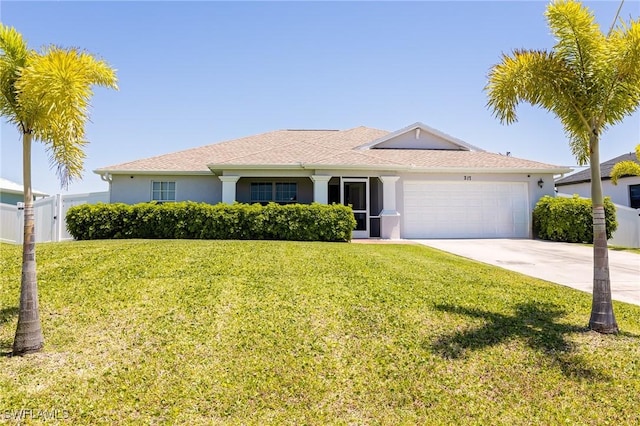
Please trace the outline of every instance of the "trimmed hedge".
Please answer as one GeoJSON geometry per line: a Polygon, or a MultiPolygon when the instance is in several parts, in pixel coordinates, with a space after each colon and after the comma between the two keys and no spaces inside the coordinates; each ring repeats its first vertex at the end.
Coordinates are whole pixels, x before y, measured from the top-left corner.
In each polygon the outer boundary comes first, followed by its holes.
{"type": "Polygon", "coordinates": [[[273,203],[266,205],[236,203],[232,205],[222,203],[214,205],[204,203],[184,202],[159,204],[152,202],[129,205],[120,203],[108,204],[103,203],[78,205],[69,209],[66,216],[67,229],[76,240],[141,238],[146,239],[257,239],[312,241],[350,241],[352,229],[357,225],[351,208],[343,205],[303,204],[280,205],[273,203]]]}
{"type": "MultiPolygon", "coordinates": [[[[593,243],[593,223],[592,204],[590,199],[580,198],[577,194],[571,198],[544,196],[537,203],[533,212],[533,232],[536,237],[546,240],[576,243],[593,243]]],[[[611,238],[618,225],[615,206],[611,201],[609,197],[605,197],[604,202],[607,239],[611,238]]]]}

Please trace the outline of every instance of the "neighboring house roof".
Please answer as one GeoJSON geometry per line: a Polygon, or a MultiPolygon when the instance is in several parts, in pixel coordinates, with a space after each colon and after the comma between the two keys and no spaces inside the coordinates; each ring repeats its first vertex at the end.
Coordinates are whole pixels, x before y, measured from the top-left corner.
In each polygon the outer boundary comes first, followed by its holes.
{"type": "Polygon", "coordinates": [[[255,169],[359,169],[437,171],[476,170],[500,172],[525,172],[567,173],[568,168],[487,152],[422,124],[416,123],[395,132],[391,132],[362,126],[347,130],[280,130],[214,144],[192,149],[97,169],[94,173],[103,174],[153,173],[196,174],[220,173],[224,170],[255,169]]]}
{"type": "MultiPolygon", "coordinates": [[[[23,190],[23,185],[17,183],[4,178],[0,178],[0,192],[6,193],[17,194],[23,194],[24,188],[23,190]]],[[[32,190],[33,196],[48,196],[49,194],[36,190],[32,190]]]]}
{"type": "MultiPolygon", "coordinates": [[[[613,167],[616,164],[623,161],[632,161],[640,164],[640,162],[634,153],[627,153],[604,162],[600,164],[601,176],[601,180],[610,180],[610,174],[613,167]]],[[[555,182],[555,186],[562,186],[587,182],[591,182],[591,172],[590,168],[588,168],[571,175],[561,178],[555,182]]]]}

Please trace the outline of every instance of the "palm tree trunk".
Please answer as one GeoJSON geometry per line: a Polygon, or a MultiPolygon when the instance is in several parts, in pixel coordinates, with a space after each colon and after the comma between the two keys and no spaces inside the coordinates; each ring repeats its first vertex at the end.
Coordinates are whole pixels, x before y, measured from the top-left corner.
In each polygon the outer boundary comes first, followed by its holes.
{"type": "Polygon", "coordinates": [[[13,355],[21,355],[39,351],[44,347],[44,342],[39,313],[36,268],[35,233],[35,222],[31,178],[31,148],[32,136],[30,132],[24,132],[23,137],[24,221],[23,256],[18,323],[13,345],[13,355]]]}
{"type": "Polygon", "coordinates": [[[606,227],[599,155],[599,136],[593,132],[590,138],[591,193],[593,213],[593,236],[594,258],[594,273],[592,307],[589,324],[589,328],[600,333],[617,333],[618,329],[613,310],[611,294],[611,284],[610,279],[606,227]]]}

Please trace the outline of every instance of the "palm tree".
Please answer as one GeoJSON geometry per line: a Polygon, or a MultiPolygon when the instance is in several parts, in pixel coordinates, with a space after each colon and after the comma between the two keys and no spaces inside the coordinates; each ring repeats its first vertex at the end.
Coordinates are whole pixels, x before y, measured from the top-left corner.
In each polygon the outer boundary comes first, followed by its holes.
{"type": "Polygon", "coordinates": [[[115,71],[104,62],[76,49],[64,49],[53,46],[45,48],[41,53],[29,49],[21,34],[14,29],[0,23],[0,114],[10,123],[15,124],[22,135],[23,149],[24,221],[23,257],[18,322],[13,347],[13,355],[20,355],[41,350],[44,344],[38,305],[33,199],[31,177],[31,150],[32,140],[44,143],[50,155],[51,164],[57,168],[57,174],[64,188],[74,179],[81,176],[84,156],[82,148],[86,144],[84,128],[93,85],[97,85],[117,89],[115,71]]]}
{"type": "MultiPolygon", "coordinates": [[[[626,161],[622,161],[614,165],[610,173],[611,180],[614,185],[617,185],[619,178],[626,176],[640,176],[640,163],[628,160],[626,161]]],[[[640,162],[640,144],[635,149],[636,157],[640,162]]]]}
{"type": "Polygon", "coordinates": [[[558,0],[549,4],[545,13],[549,27],[557,42],[552,50],[516,50],[510,55],[503,54],[502,61],[490,69],[486,89],[488,96],[488,107],[502,123],[510,124],[516,121],[516,107],[522,102],[541,107],[555,114],[564,127],[572,152],[580,164],[590,163],[594,237],[594,275],[592,307],[589,328],[602,333],[617,333],[618,327],[614,316],[611,298],[609,267],[599,156],[599,143],[603,132],[635,111],[640,102],[640,21],[631,19],[628,24],[621,20],[605,35],[597,24],[591,11],[580,3],[572,0],[558,0]]]}

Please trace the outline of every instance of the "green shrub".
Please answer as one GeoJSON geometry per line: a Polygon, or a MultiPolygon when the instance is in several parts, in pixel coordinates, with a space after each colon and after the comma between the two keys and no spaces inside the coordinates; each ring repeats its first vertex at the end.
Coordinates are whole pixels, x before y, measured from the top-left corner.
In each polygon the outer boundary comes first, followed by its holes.
{"type": "MultiPolygon", "coordinates": [[[[591,200],[575,195],[571,198],[544,196],[537,203],[533,212],[533,231],[535,236],[541,239],[566,242],[593,243],[593,220],[591,200]]],[[[615,205],[611,201],[609,197],[605,197],[604,202],[607,239],[610,239],[617,226],[615,205]]]]}
{"type": "Polygon", "coordinates": [[[212,205],[204,203],[185,202],[160,204],[152,202],[133,205],[100,203],[94,205],[84,204],[70,208],[66,216],[67,228],[72,236],[78,240],[132,238],[161,239],[265,239],[311,241],[349,241],[356,224],[351,208],[342,205],[302,204],[280,205],[273,203],[263,206],[259,204],[222,204],[212,205]]]}

